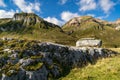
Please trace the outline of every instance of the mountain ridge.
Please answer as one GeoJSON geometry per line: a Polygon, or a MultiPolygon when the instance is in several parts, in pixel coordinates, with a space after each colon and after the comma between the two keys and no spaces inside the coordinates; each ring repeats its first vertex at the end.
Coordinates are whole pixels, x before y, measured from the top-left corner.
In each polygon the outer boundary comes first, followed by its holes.
{"type": "Polygon", "coordinates": [[[82,38],[92,38],[101,39],[103,41],[103,45],[108,46],[112,46],[112,47],[116,46],[120,46],[119,43],[120,38],[117,36],[120,36],[119,28],[120,30],[119,24],[115,23],[119,21],[119,20],[115,22],[108,22],[104,20],[99,19],[89,16],[83,16],[72,18],[70,21],[66,22],[66,24],[61,27],[57,25],[50,23],[46,21],[40,17],[33,13],[17,13],[12,17],[14,18],[8,19],[0,19],[0,33],[1,33],[0,37],[15,37],[23,39],[21,38],[27,39],[25,38],[32,40],[32,39],[44,41],[51,41],[57,43],[68,45],[75,45],[76,41],[82,38]],[[115,41],[113,40],[114,38],[115,40],[115,41]],[[113,44],[111,42],[112,40],[113,44]],[[109,38],[110,36],[110,40],[109,38]],[[117,35],[114,35],[115,34],[117,35]]]}
{"type": "Polygon", "coordinates": [[[15,38],[13,37],[24,39],[28,39],[32,40],[33,39],[35,40],[48,41],[60,43],[63,43],[68,44],[68,41],[73,40],[71,36],[69,36],[63,32],[63,30],[59,26],[48,22],[44,20],[35,14],[33,13],[17,13],[12,17],[14,18],[8,19],[6,21],[3,19],[0,20],[1,21],[0,24],[0,37],[11,37],[15,38]],[[65,36],[68,39],[64,39],[65,36]]]}
{"type": "Polygon", "coordinates": [[[68,34],[74,37],[78,40],[82,38],[90,38],[101,39],[103,41],[103,45],[108,47],[109,46],[113,46],[111,47],[116,46],[120,46],[119,44],[120,44],[119,40],[120,41],[119,35],[120,37],[119,24],[116,24],[116,22],[113,23],[98,19],[94,18],[90,16],[83,16],[81,17],[77,17],[73,18],[70,20],[64,25],[63,26],[62,28],[63,30],[64,31],[68,34]]]}

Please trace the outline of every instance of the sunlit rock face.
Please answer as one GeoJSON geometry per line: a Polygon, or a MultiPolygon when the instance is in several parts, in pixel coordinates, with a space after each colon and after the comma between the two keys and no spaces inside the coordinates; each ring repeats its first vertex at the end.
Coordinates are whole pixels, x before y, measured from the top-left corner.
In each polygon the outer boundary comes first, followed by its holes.
{"type": "Polygon", "coordinates": [[[92,20],[90,19],[94,19],[90,16],[79,16],[81,17],[76,17],[67,22],[64,26],[69,26],[67,27],[72,26],[76,26],[76,27],[80,26],[81,23],[87,21],[92,20]]]}
{"type": "Polygon", "coordinates": [[[100,40],[92,38],[85,38],[78,40],[76,43],[76,47],[101,47],[102,45],[102,40],[100,40]]]}
{"type": "Polygon", "coordinates": [[[32,28],[31,29],[31,30],[36,29],[36,30],[41,29],[46,29],[51,28],[55,29],[56,28],[60,30],[61,32],[62,30],[59,26],[48,22],[44,20],[40,17],[37,15],[33,13],[15,13],[13,17],[9,19],[0,19],[0,31],[2,32],[6,32],[10,31],[13,32],[17,31],[21,31],[21,32],[25,30],[30,30],[30,27],[34,27],[32,28]]]}
{"type": "Polygon", "coordinates": [[[30,25],[32,21],[32,25],[34,23],[35,24],[44,20],[33,13],[17,13],[13,16],[12,20],[15,21],[23,21],[24,24],[30,25]]]}
{"type": "Polygon", "coordinates": [[[120,24],[120,19],[119,19],[114,23],[119,24],[120,24]]]}

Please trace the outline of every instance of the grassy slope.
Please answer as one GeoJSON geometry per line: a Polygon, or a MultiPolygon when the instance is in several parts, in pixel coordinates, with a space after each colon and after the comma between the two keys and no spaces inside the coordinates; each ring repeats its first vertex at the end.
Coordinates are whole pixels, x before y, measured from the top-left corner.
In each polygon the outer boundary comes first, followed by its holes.
{"type": "Polygon", "coordinates": [[[4,19],[6,20],[0,20],[1,21],[0,23],[0,27],[3,27],[8,29],[8,30],[4,32],[0,31],[0,37],[12,37],[20,39],[36,40],[51,42],[60,43],[60,44],[69,45],[74,45],[75,43],[74,39],[70,36],[66,34],[63,32],[61,32],[61,29],[57,26],[53,25],[55,26],[53,26],[48,23],[44,21],[41,21],[41,23],[38,23],[34,25],[23,25],[22,21],[12,21],[8,20],[4,19]],[[12,31],[11,28],[11,27],[14,27],[12,31]]]}
{"type": "Polygon", "coordinates": [[[23,32],[22,34],[13,32],[8,33],[10,32],[4,32],[0,34],[0,37],[11,37],[21,39],[36,40],[45,41],[46,43],[46,41],[50,42],[61,43],[59,44],[69,45],[67,44],[71,45],[76,44],[74,42],[76,41],[71,41],[74,39],[72,37],[67,35],[68,34],[61,33],[63,32],[58,31],[58,29],[53,29],[49,30],[45,29],[41,29],[37,30],[33,30],[31,31],[32,33],[27,32],[29,33],[27,33],[23,32]],[[72,42],[69,42],[70,41],[72,42]]]}
{"type": "MultiPolygon", "coordinates": [[[[78,69],[76,68],[72,70],[71,71],[67,76],[60,79],[61,80],[120,80],[120,55],[117,55],[119,56],[103,59],[98,61],[97,64],[93,65],[89,65],[86,67],[80,69],[80,68],[78,69]]],[[[113,49],[111,50],[120,51],[120,49],[113,49]]]]}
{"type": "Polygon", "coordinates": [[[99,24],[92,21],[88,21],[90,22],[85,22],[81,23],[81,25],[77,27],[73,26],[65,26],[67,25],[63,26],[63,30],[67,32],[70,31],[74,30],[74,32],[70,35],[73,37],[77,40],[81,39],[79,38],[93,37],[99,39],[101,39],[103,42],[103,47],[120,47],[120,40],[119,35],[120,37],[120,31],[118,31],[113,28],[109,26],[103,26],[99,24]]]}

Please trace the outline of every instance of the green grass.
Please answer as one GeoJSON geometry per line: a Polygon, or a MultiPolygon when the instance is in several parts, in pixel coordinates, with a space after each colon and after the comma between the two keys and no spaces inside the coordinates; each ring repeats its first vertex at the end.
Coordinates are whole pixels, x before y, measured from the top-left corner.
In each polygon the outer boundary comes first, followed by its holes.
{"type": "Polygon", "coordinates": [[[36,62],[33,63],[29,65],[24,67],[25,70],[30,71],[35,71],[39,69],[43,66],[43,63],[41,62],[34,63],[36,62]]]}
{"type": "MultiPolygon", "coordinates": [[[[8,76],[12,76],[13,74],[17,74],[20,68],[20,64],[19,63],[15,64],[14,64],[9,63],[5,65],[3,69],[2,67],[2,72],[8,76]],[[8,71],[12,70],[16,71],[12,73],[8,71]]],[[[1,73],[0,71],[0,75],[3,75],[1,73]]]]}
{"type": "Polygon", "coordinates": [[[67,76],[60,79],[61,80],[120,80],[120,55],[117,55],[119,56],[103,59],[98,61],[95,65],[91,65],[91,64],[86,67],[82,68],[76,68],[72,70],[71,71],[67,76]]]}
{"type": "Polygon", "coordinates": [[[109,49],[116,52],[120,53],[120,48],[107,48],[109,49]]]}

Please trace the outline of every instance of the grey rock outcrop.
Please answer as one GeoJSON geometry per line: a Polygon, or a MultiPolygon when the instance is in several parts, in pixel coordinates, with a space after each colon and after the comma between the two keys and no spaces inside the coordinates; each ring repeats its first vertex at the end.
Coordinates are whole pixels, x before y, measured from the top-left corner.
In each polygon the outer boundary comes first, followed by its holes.
{"type": "MultiPolygon", "coordinates": [[[[13,17],[7,21],[2,21],[5,23],[1,23],[0,26],[0,31],[4,32],[13,31],[14,31],[14,32],[18,30],[19,32],[21,29],[21,32],[25,30],[23,29],[27,30],[31,29],[29,28],[34,26],[34,28],[39,28],[47,29],[52,28],[59,28],[60,32],[62,30],[59,26],[52,23],[50,23],[46,21],[37,15],[33,13],[15,13],[13,17]]],[[[32,30],[33,28],[31,28],[32,30]]],[[[32,35],[32,32],[31,33],[32,35]]]]}
{"type": "MultiPolygon", "coordinates": [[[[17,70],[11,70],[11,68],[8,72],[7,70],[7,74],[9,72],[13,72],[9,76],[3,72],[6,64],[11,61],[11,59],[10,57],[6,59],[0,58],[0,63],[4,62],[7,62],[2,66],[0,66],[1,70],[2,76],[0,76],[0,80],[48,80],[48,78],[56,79],[62,76],[63,73],[69,73],[69,72],[72,68],[79,67],[83,67],[90,63],[93,64],[95,64],[97,60],[101,58],[105,58],[111,56],[116,55],[116,52],[111,51],[111,50],[100,48],[92,48],[82,47],[82,48],[66,46],[52,43],[41,43],[37,42],[36,45],[32,46],[32,50],[25,50],[22,52],[13,52],[14,56],[15,54],[19,54],[18,55],[22,53],[21,57],[16,58],[18,59],[17,63],[14,63],[14,65],[19,64],[19,69],[17,70]],[[35,63],[39,63],[40,61],[42,64],[42,66],[36,70],[26,70],[25,66],[34,65],[35,67],[35,63]],[[32,58],[32,56],[38,56],[41,55],[41,57],[37,58],[32,58]],[[2,62],[1,61],[2,59],[2,62]],[[13,73],[14,72],[16,73],[13,73]]],[[[12,56],[12,53],[11,54],[12,56]]]]}
{"type": "Polygon", "coordinates": [[[115,28],[116,30],[120,30],[120,25],[115,28]]]}
{"type": "Polygon", "coordinates": [[[28,25],[30,25],[31,21],[33,25],[34,22],[34,24],[39,23],[44,20],[33,13],[17,13],[13,16],[12,20],[15,21],[23,21],[23,24],[28,25]]]}
{"type": "Polygon", "coordinates": [[[102,45],[102,40],[100,40],[92,38],[84,38],[82,39],[77,41],[76,43],[76,47],[101,47],[102,45]]]}

